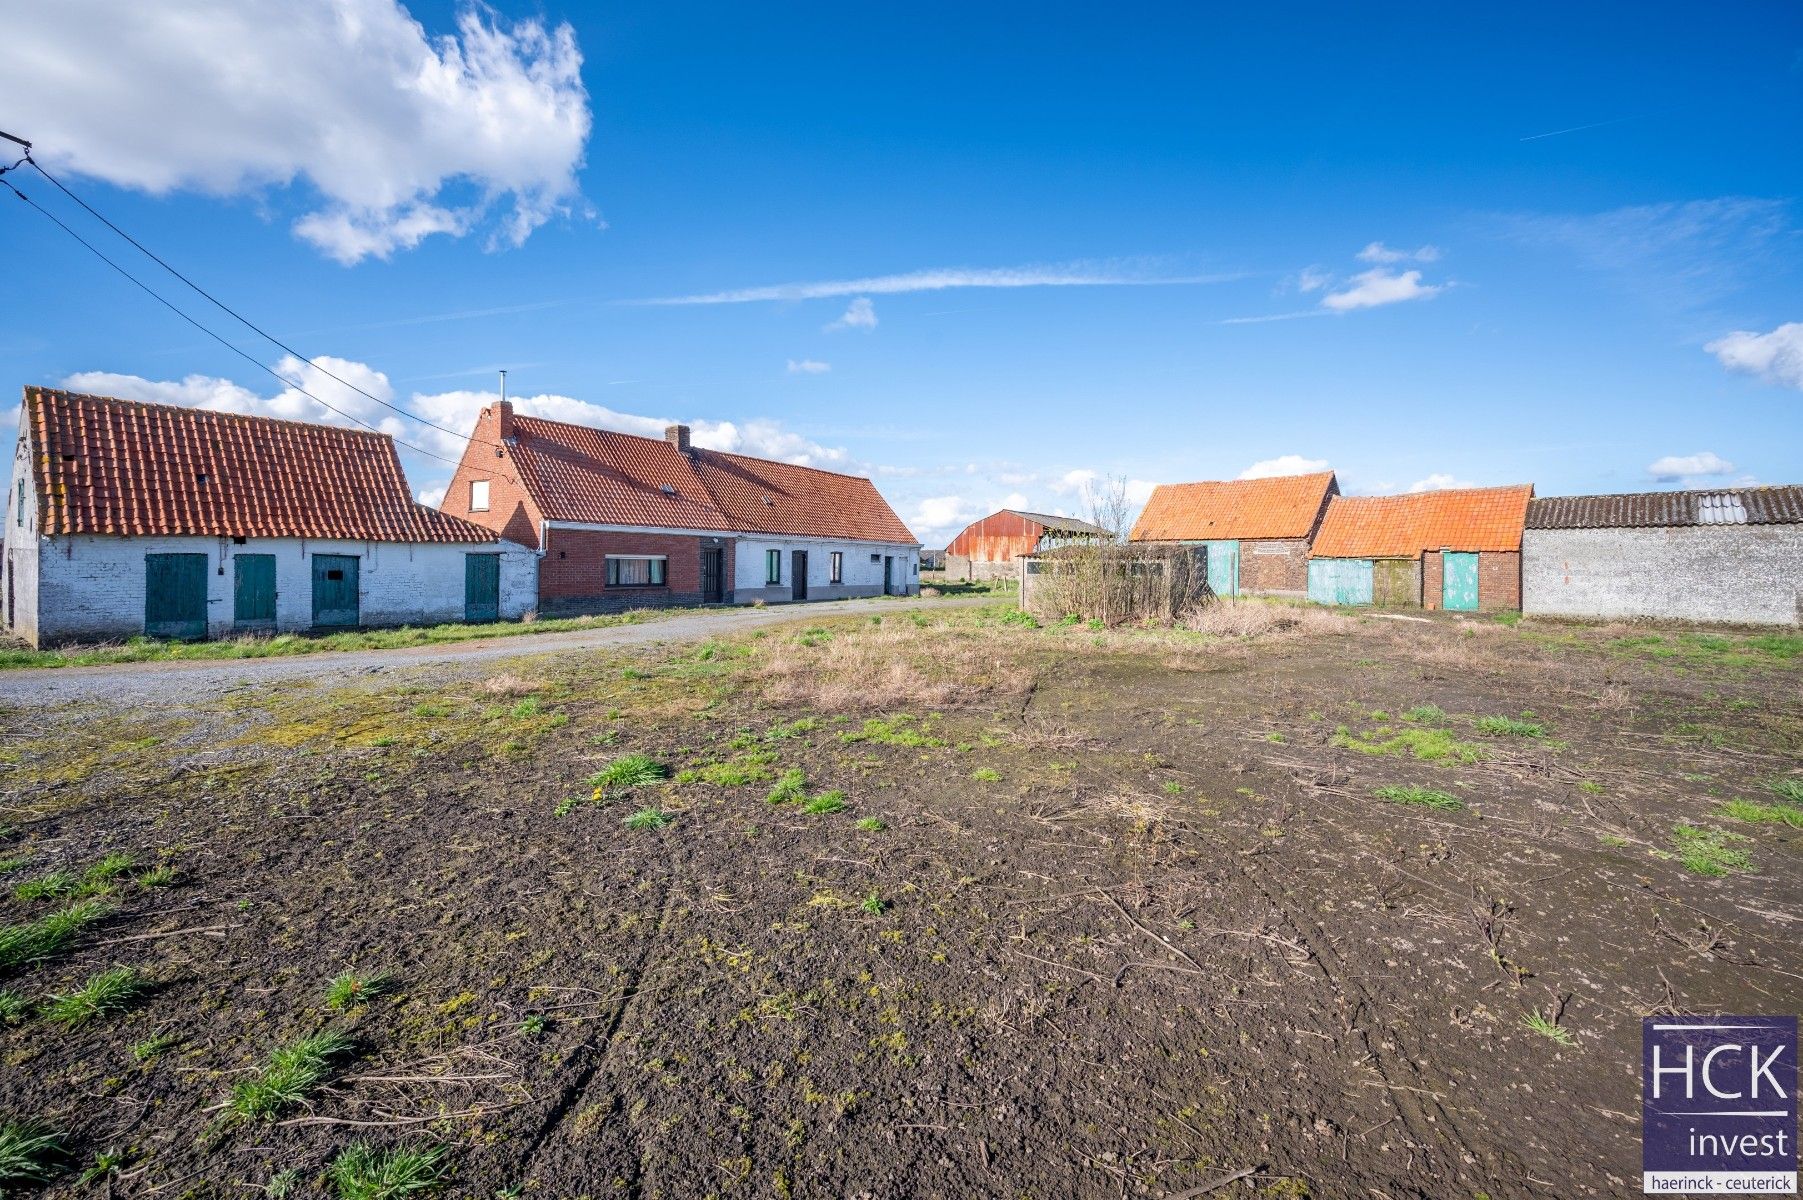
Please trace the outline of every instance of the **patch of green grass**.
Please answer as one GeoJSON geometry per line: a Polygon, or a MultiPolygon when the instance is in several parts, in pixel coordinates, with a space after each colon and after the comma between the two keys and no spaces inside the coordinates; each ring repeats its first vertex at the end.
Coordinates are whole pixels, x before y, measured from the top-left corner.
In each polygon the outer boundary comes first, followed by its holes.
{"type": "Polygon", "coordinates": [[[27,864],[32,857],[28,854],[14,854],[0,859],[0,874],[10,873],[17,870],[27,864]]]}
{"type": "Polygon", "coordinates": [[[1421,761],[1468,765],[1483,761],[1489,756],[1481,746],[1455,739],[1449,730],[1414,728],[1397,731],[1381,728],[1368,733],[1356,735],[1339,731],[1330,740],[1331,745],[1369,755],[1392,756],[1411,755],[1421,761]]]}
{"type": "Polygon", "coordinates": [[[130,1048],[134,1060],[141,1064],[153,1061],[164,1053],[181,1043],[181,1038],[174,1034],[162,1033],[139,1041],[130,1048]]]}
{"type": "Polygon", "coordinates": [[[1588,794],[1601,794],[1605,790],[1602,784],[1595,781],[1587,780],[1582,780],[1577,785],[1579,790],[1588,794]]]}
{"type": "Polygon", "coordinates": [[[142,886],[152,888],[169,886],[175,883],[177,879],[177,872],[175,866],[168,864],[163,864],[138,876],[136,881],[142,886]]]}
{"type": "Polygon", "coordinates": [[[888,828],[885,822],[875,817],[859,818],[855,823],[857,829],[867,832],[882,832],[888,828]]]}
{"type": "Polygon", "coordinates": [[[873,889],[859,904],[859,908],[866,913],[872,915],[881,915],[889,905],[881,899],[879,893],[873,889]]]}
{"type": "Polygon", "coordinates": [[[1506,611],[1495,614],[1493,620],[1498,624],[1511,627],[1520,623],[1523,619],[1523,613],[1516,611],[1506,611]]]}
{"type": "Polygon", "coordinates": [[[16,885],[13,890],[13,897],[22,902],[33,902],[38,900],[60,898],[74,893],[79,886],[79,879],[71,872],[59,870],[16,885]]]}
{"type": "Polygon", "coordinates": [[[1752,823],[1779,823],[1795,828],[1803,828],[1803,807],[1784,801],[1764,803],[1735,798],[1720,802],[1714,815],[1752,823]]]}
{"type": "Polygon", "coordinates": [[[9,990],[0,990],[0,1024],[18,1024],[30,1016],[31,1004],[22,994],[9,990]]]}
{"type": "Polygon", "coordinates": [[[62,1137],[43,1124],[33,1121],[10,1121],[0,1126],[0,1187],[10,1193],[11,1185],[40,1183],[49,1179],[59,1164],[67,1159],[62,1137]]]}
{"type": "Polygon", "coordinates": [[[802,807],[804,812],[817,815],[842,811],[846,806],[844,791],[833,790],[807,799],[802,807]]]}
{"type": "Polygon", "coordinates": [[[983,767],[971,771],[971,778],[977,782],[994,783],[1002,781],[1002,774],[993,768],[983,767]]]}
{"type": "Polygon", "coordinates": [[[117,967],[91,976],[76,991],[48,996],[40,1010],[45,1019],[66,1029],[74,1029],[94,1019],[127,1010],[150,986],[149,981],[133,967],[117,967]]]}
{"type": "Polygon", "coordinates": [[[1000,613],[997,619],[1001,624],[1031,629],[1040,629],[1040,622],[1031,614],[1019,608],[1010,607],[1000,613]]]}
{"type": "Polygon", "coordinates": [[[444,1182],[448,1167],[448,1147],[438,1145],[381,1149],[359,1141],[335,1157],[326,1174],[339,1200],[387,1200],[434,1190],[444,1182]]]}
{"type": "Polygon", "coordinates": [[[770,728],[763,736],[769,740],[780,740],[800,737],[817,729],[819,724],[818,718],[804,717],[786,724],[778,723],[770,728]]]}
{"type": "Polygon", "coordinates": [[[942,747],[947,744],[944,740],[915,728],[915,717],[903,714],[891,717],[867,719],[859,730],[846,730],[839,733],[840,740],[846,743],[866,742],[912,748],[927,748],[942,747]]]}
{"type": "Polygon", "coordinates": [[[1501,716],[1478,717],[1474,722],[1474,727],[1481,733],[1496,736],[1512,736],[1534,738],[1541,738],[1545,736],[1545,727],[1537,722],[1501,716]]]}
{"type": "Polygon", "coordinates": [[[660,829],[670,824],[671,819],[661,808],[649,807],[636,811],[625,818],[622,823],[628,828],[634,830],[660,829]]]}
{"type": "Polygon", "coordinates": [[[228,1103],[230,1110],[241,1118],[269,1120],[304,1100],[331,1075],[338,1062],[351,1052],[353,1043],[346,1034],[334,1030],[327,1030],[281,1047],[272,1052],[266,1064],[253,1075],[234,1084],[228,1103]]]}
{"type": "Polygon", "coordinates": [[[1750,871],[1753,867],[1749,855],[1736,845],[1752,840],[1745,836],[1713,828],[1701,827],[1681,822],[1673,828],[1672,841],[1680,861],[1687,870],[1704,876],[1717,877],[1750,871]]]}
{"type": "Polygon", "coordinates": [[[1425,725],[1440,726],[1447,723],[1448,717],[1444,710],[1435,705],[1428,704],[1413,707],[1401,714],[1401,720],[1425,725]]]}
{"type": "Polygon", "coordinates": [[[135,865],[135,859],[131,854],[123,852],[113,852],[108,854],[87,869],[83,876],[83,882],[91,887],[102,885],[130,872],[135,865]]]}
{"type": "Polygon", "coordinates": [[[724,787],[737,787],[772,779],[775,774],[773,766],[777,756],[772,752],[753,750],[724,762],[707,763],[680,771],[675,777],[675,782],[682,785],[698,782],[724,787]]]}
{"type": "Polygon", "coordinates": [[[84,900],[28,923],[0,927],[0,974],[33,963],[48,959],[63,951],[83,929],[105,916],[111,909],[99,900],[84,900]]]}
{"type": "Polygon", "coordinates": [[[1161,785],[1161,789],[1165,794],[1174,796],[1182,794],[1184,790],[1184,786],[1181,782],[1174,780],[1167,780],[1161,785]]]}
{"type": "Polygon", "coordinates": [[[301,1171],[297,1168],[284,1168],[271,1175],[261,1189],[270,1200],[284,1200],[301,1181],[301,1171]]]}
{"type": "Polygon", "coordinates": [[[1373,793],[1376,797],[1390,802],[1430,808],[1442,811],[1462,811],[1465,807],[1464,803],[1450,793],[1417,786],[1387,786],[1375,789],[1373,793]]]}
{"type": "Polygon", "coordinates": [[[523,1036],[531,1038],[538,1038],[546,1030],[547,1020],[542,1014],[532,1014],[522,1019],[516,1027],[516,1031],[523,1036]]]}
{"type": "Polygon", "coordinates": [[[1786,801],[1797,804],[1803,804],[1803,776],[1793,776],[1778,777],[1766,782],[1765,787],[1786,801]]]}
{"type": "Polygon", "coordinates": [[[396,981],[391,972],[383,971],[368,975],[360,975],[353,972],[342,973],[328,982],[324,999],[327,1007],[336,1011],[344,1011],[391,991],[396,981]]]}
{"type": "Polygon", "coordinates": [[[782,804],[804,799],[807,783],[805,773],[799,768],[792,768],[785,771],[766,797],[766,802],[772,804],[782,804]]]}
{"type": "Polygon", "coordinates": [[[99,1153],[93,1164],[81,1171],[76,1180],[78,1186],[86,1185],[104,1180],[119,1173],[130,1161],[126,1154],[113,1148],[99,1153]]]}
{"type": "Polygon", "coordinates": [[[599,789],[608,787],[626,789],[659,781],[667,777],[669,768],[650,756],[642,753],[635,753],[616,758],[589,779],[589,786],[599,789]]]}
{"type": "Polygon", "coordinates": [[[1529,1029],[1565,1047],[1574,1047],[1577,1041],[1569,1031],[1537,1010],[1524,1015],[1523,1022],[1529,1029]]]}

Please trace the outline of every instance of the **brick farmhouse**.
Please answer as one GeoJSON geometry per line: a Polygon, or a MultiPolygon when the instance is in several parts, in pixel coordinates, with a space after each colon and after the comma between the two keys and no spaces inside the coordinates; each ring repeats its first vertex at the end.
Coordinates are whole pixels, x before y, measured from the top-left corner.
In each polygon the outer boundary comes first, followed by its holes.
{"type": "Polygon", "coordinates": [[[660,440],[517,414],[505,399],[483,409],[441,508],[540,551],[539,603],[546,614],[603,612],[649,606],[816,600],[918,592],[920,543],[866,478],[693,446],[688,426],[673,425],[660,440]]]}
{"type": "Polygon", "coordinates": [[[1330,501],[1340,493],[1334,473],[1321,473],[1227,481],[1205,481],[1157,486],[1131,531],[1130,541],[1201,545],[1207,548],[1209,588],[1217,595],[1257,594],[1303,598],[1308,591],[1310,549],[1330,501]]]}
{"type": "Polygon", "coordinates": [[[1803,485],[1651,493],[1552,497],[1533,500],[1528,509],[1523,551],[1523,609],[1530,614],[1606,618],[1642,618],[1786,625],[1803,622],[1803,485]]]}
{"type": "Polygon", "coordinates": [[[1490,488],[1452,489],[1404,495],[1334,497],[1313,542],[1308,567],[1308,598],[1322,603],[1415,607],[1461,611],[1501,611],[1521,608],[1521,557],[1523,526],[1533,490],[1531,484],[1490,488]]]}
{"type": "Polygon", "coordinates": [[[517,618],[537,605],[533,552],[479,526],[419,504],[412,498],[392,439],[379,433],[27,387],[24,396],[5,521],[3,616],[7,629],[31,645],[146,636],[195,638],[301,630],[517,618]]]}
{"type": "Polygon", "coordinates": [[[1067,517],[1014,510],[1001,510],[970,524],[946,546],[944,570],[948,576],[966,581],[1011,578],[1017,573],[1016,558],[1075,543],[1110,540],[1107,531],[1091,523],[1067,517]]]}

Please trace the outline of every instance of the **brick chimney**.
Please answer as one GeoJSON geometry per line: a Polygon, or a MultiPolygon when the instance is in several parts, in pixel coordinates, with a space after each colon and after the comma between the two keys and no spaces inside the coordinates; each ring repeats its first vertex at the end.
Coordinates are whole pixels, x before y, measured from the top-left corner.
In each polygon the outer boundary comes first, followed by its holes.
{"type": "Polygon", "coordinates": [[[492,406],[491,410],[496,417],[497,425],[494,436],[504,441],[514,436],[513,419],[513,407],[510,401],[502,399],[492,406]]]}
{"type": "Polygon", "coordinates": [[[689,426],[681,424],[667,426],[665,432],[665,440],[674,446],[682,453],[686,455],[691,452],[690,437],[691,430],[689,426]]]}

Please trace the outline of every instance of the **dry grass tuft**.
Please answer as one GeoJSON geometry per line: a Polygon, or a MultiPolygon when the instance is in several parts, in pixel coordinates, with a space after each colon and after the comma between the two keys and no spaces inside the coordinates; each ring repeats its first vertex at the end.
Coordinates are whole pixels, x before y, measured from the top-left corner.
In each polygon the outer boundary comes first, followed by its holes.
{"type": "Polygon", "coordinates": [[[775,642],[762,652],[750,674],[761,683],[767,700],[829,712],[910,710],[966,705],[1027,691],[1034,674],[1011,653],[1010,638],[989,633],[982,639],[908,625],[887,624],[846,630],[813,645],[791,639],[775,642]]]}
{"type": "Polygon", "coordinates": [[[1246,598],[1223,597],[1187,614],[1183,623],[1187,629],[1221,637],[1298,637],[1349,633],[1358,626],[1357,620],[1325,608],[1282,604],[1246,598]]]}
{"type": "Polygon", "coordinates": [[[501,674],[483,680],[477,686],[478,691],[495,696],[521,697],[545,690],[548,685],[544,680],[531,679],[511,674],[501,674]]]}
{"type": "Polygon", "coordinates": [[[920,590],[919,595],[924,598],[937,598],[943,594],[937,587],[927,586],[923,586],[920,590]]]}

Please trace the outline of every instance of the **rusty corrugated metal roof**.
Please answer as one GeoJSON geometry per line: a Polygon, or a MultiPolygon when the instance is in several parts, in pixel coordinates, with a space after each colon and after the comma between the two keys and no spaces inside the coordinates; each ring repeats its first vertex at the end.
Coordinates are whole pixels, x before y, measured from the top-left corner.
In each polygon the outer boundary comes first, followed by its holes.
{"type": "Polygon", "coordinates": [[[1452,489],[1403,495],[1334,497],[1311,549],[1311,558],[1416,558],[1426,550],[1449,549],[1457,551],[1519,551],[1532,484],[1492,488],[1452,489]]]}
{"type": "Polygon", "coordinates": [[[32,440],[34,480],[39,496],[39,528],[44,534],[163,535],[330,538],[393,542],[483,543],[498,540],[494,532],[413,501],[391,437],[361,430],[26,387],[22,423],[32,440]]]}
{"type": "Polygon", "coordinates": [[[1092,523],[1074,518],[1017,510],[1003,510],[1046,528],[1057,532],[1106,536],[1107,531],[1092,523]]]}
{"type": "Polygon", "coordinates": [[[1682,527],[1702,525],[1750,525],[1803,523],[1803,485],[1727,488],[1686,491],[1536,498],[1528,508],[1527,529],[1571,529],[1625,527],[1682,527]]]}

